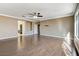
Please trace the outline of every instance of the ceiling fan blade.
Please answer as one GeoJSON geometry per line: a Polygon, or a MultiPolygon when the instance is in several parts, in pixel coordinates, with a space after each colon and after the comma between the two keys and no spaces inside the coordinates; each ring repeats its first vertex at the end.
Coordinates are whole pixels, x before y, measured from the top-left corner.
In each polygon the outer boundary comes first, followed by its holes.
{"type": "Polygon", "coordinates": [[[41,15],[37,15],[37,17],[44,17],[41,15]]]}
{"type": "Polygon", "coordinates": [[[42,17],[44,16],[40,15],[40,13],[36,13],[38,14],[37,17],[42,17]]]}
{"type": "Polygon", "coordinates": [[[22,17],[26,18],[33,17],[33,15],[23,15],[22,17]]]}
{"type": "Polygon", "coordinates": [[[32,13],[28,13],[28,15],[33,15],[34,17],[34,14],[32,13]]]}
{"type": "Polygon", "coordinates": [[[27,15],[23,15],[22,17],[27,18],[34,18],[34,16],[39,18],[44,16],[40,15],[40,13],[33,12],[35,13],[28,13],[27,15]]]}

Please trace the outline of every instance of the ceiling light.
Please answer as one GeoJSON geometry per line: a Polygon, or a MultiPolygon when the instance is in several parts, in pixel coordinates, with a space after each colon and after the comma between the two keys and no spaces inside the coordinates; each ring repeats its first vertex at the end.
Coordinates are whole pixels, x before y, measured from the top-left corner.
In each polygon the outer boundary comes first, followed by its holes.
{"type": "Polygon", "coordinates": [[[37,19],[37,16],[33,16],[34,19],[37,19]]]}

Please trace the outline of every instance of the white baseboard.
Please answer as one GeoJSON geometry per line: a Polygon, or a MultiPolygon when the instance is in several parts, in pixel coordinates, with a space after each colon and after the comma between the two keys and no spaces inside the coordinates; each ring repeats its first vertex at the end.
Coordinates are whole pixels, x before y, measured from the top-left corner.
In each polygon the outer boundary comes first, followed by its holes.
{"type": "Polygon", "coordinates": [[[46,35],[40,34],[44,36],[55,37],[60,38],[64,38],[66,37],[56,36],[50,35],[46,35]]]}
{"type": "MultiPolygon", "coordinates": [[[[13,36],[9,37],[6,37],[0,38],[0,40],[2,40],[10,38],[17,38],[19,36],[13,36]]],[[[42,34],[40,35],[52,37],[64,38],[65,37],[58,36],[48,35],[44,35],[42,34]]],[[[22,35],[24,36],[28,36],[33,35],[33,34],[29,34],[30,35],[26,34],[22,35]]],[[[34,34],[35,35],[36,35],[38,34],[34,34]]]]}
{"type": "MultiPolygon", "coordinates": [[[[17,38],[18,36],[19,35],[15,36],[5,37],[0,38],[0,40],[3,40],[11,38],[17,38]]],[[[23,34],[25,35],[21,35],[24,36],[29,36],[34,34],[23,34]]],[[[35,33],[34,35],[36,35],[35,33]]]]}
{"type": "Polygon", "coordinates": [[[34,35],[38,35],[36,34],[25,34],[22,36],[27,36],[34,35]]]}
{"type": "Polygon", "coordinates": [[[0,38],[0,40],[6,40],[4,39],[15,38],[19,36],[12,36],[10,37],[4,37],[0,38]]]}

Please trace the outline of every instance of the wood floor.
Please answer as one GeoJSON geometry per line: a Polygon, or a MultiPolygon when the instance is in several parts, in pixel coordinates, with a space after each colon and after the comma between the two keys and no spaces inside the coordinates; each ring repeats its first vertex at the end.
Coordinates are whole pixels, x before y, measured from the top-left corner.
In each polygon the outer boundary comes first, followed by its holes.
{"type": "Polygon", "coordinates": [[[63,39],[53,37],[41,36],[37,37],[39,36],[36,35],[32,36],[27,36],[23,37],[25,36],[20,36],[18,39],[16,38],[1,40],[0,41],[0,55],[3,56],[64,56],[64,51],[63,53],[62,45],[63,39]]]}

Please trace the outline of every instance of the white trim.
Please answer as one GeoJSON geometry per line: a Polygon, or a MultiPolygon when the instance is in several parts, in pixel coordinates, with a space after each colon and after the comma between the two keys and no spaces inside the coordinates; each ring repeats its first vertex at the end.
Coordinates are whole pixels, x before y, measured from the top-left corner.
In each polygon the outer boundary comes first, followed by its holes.
{"type": "MultiPolygon", "coordinates": [[[[52,37],[64,38],[66,37],[56,36],[50,35],[46,35],[40,34],[40,35],[52,37]]],[[[33,34],[27,35],[29,34],[24,34],[24,36],[36,35],[38,34],[33,34]]]]}
{"type": "Polygon", "coordinates": [[[21,18],[9,15],[4,14],[0,14],[0,16],[10,17],[13,18],[17,19],[21,19],[21,18]]]}
{"type": "MultiPolygon", "coordinates": [[[[19,35],[15,36],[5,37],[0,38],[0,40],[3,40],[11,38],[17,38],[18,36],[19,35]]],[[[27,36],[34,35],[38,35],[36,34],[25,34],[21,36],[27,36]]]]}
{"type": "Polygon", "coordinates": [[[20,17],[13,16],[4,14],[0,14],[0,16],[3,16],[13,18],[17,20],[23,20],[32,22],[32,20],[27,19],[20,17]]]}
{"type": "Polygon", "coordinates": [[[27,36],[36,35],[38,34],[25,34],[22,36],[27,36]]]}
{"type": "Polygon", "coordinates": [[[52,37],[64,38],[66,37],[57,36],[49,35],[40,34],[40,35],[52,37]]]}
{"type": "MultiPolygon", "coordinates": [[[[64,39],[66,37],[57,36],[49,35],[39,34],[45,36],[54,37],[63,38],[64,39]]],[[[19,36],[17,35],[18,36],[14,36],[8,37],[0,38],[0,40],[11,38],[17,38],[19,36]]],[[[34,35],[38,35],[36,34],[24,34],[21,36],[27,36],[34,35]]],[[[72,37],[71,39],[73,39],[72,37]]]]}
{"type": "MultiPolygon", "coordinates": [[[[13,16],[4,14],[0,14],[0,16],[4,16],[14,18],[18,20],[23,20],[32,22],[36,22],[35,21],[27,18],[28,19],[25,18],[13,16]]],[[[49,18],[44,20],[40,20],[40,21],[44,21],[47,20],[60,18],[64,17],[73,16],[73,14],[69,14],[65,15],[62,15],[56,16],[52,18],[49,18]]]]}
{"type": "Polygon", "coordinates": [[[12,36],[10,37],[6,37],[0,38],[0,40],[6,40],[4,39],[15,38],[19,36],[12,36]]]}
{"type": "Polygon", "coordinates": [[[44,20],[40,20],[41,22],[44,21],[54,19],[66,17],[73,16],[73,14],[70,14],[66,15],[62,15],[51,18],[49,18],[44,20]]]}

